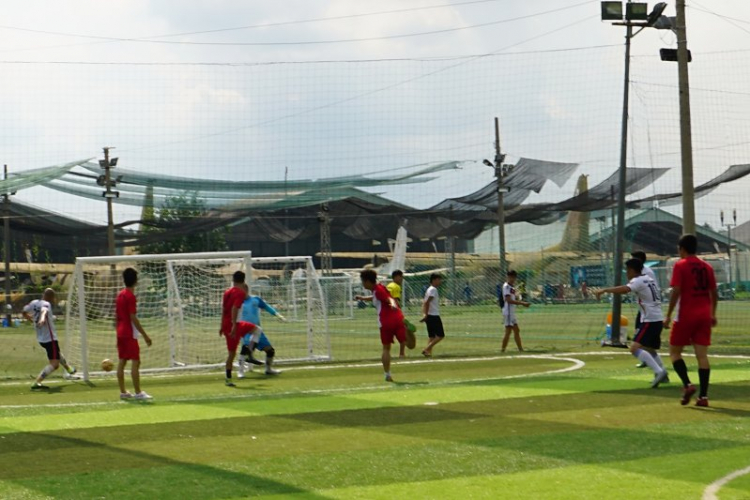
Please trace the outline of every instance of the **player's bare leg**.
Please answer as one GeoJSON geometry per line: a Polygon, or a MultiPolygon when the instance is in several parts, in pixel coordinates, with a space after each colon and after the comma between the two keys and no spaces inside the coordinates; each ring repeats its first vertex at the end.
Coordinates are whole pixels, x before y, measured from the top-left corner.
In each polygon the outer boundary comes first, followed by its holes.
{"type": "Polygon", "coordinates": [[[405,342],[401,342],[400,345],[399,354],[399,358],[404,358],[406,357],[405,352],[405,346],[406,348],[405,342]]]}
{"type": "Polygon", "coordinates": [[[517,324],[513,326],[514,340],[519,352],[523,352],[523,349],[520,334],[520,329],[518,325],[517,324]]]}
{"type": "Polygon", "coordinates": [[[119,359],[117,369],[117,378],[120,391],[120,399],[130,399],[134,397],[134,395],[128,391],[125,386],[125,368],[127,363],[127,359],[119,359]]]}
{"type": "Polygon", "coordinates": [[[47,387],[42,384],[45,379],[59,367],[59,360],[49,360],[48,365],[45,366],[37,377],[34,384],[32,385],[32,389],[46,389],[47,387]]]}
{"type": "Polygon", "coordinates": [[[508,344],[509,342],[510,336],[513,330],[514,329],[510,326],[506,326],[505,328],[505,332],[504,337],[502,343],[501,352],[505,352],[508,344]]]}
{"type": "Polygon", "coordinates": [[[392,344],[383,345],[382,355],[381,358],[385,377],[385,381],[389,382],[393,382],[393,380],[390,372],[391,358],[391,348],[392,344]]]}
{"type": "Polygon", "coordinates": [[[432,351],[435,345],[442,341],[444,337],[441,337],[438,336],[431,338],[427,345],[423,351],[423,355],[425,352],[427,356],[431,356],[432,355],[432,351]]]}
{"type": "Polygon", "coordinates": [[[140,374],[139,370],[140,364],[140,360],[132,360],[131,367],[131,376],[135,393],[137,394],[141,392],[140,381],[140,374]]]}

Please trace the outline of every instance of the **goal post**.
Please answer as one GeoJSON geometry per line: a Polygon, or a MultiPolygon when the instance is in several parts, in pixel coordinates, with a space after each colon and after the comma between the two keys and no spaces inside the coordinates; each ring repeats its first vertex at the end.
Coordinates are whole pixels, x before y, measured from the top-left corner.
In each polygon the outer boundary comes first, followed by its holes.
{"type": "Polygon", "coordinates": [[[264,317],[263,326],[276,350],[278,361],[330,359],[325,303],[316,272],[309,257],[288,257],[283,262],[269,258],[254,259],[250,252],[211,252],[207,253],[90,257],[78,258],[65,305],[65,348],[68,359],[80,368],[85,379],[99,372],[101,359],[117,359],[115,324],[115,299],[122,287],[122,271],[130,266],[139,272],[136,290],[139,320],[154,342],[150,348],[141,342],[142,372],[217,367],[222,365],[226,358],[226,344],[219,334],[223,292],[231,285],[233,272],[244,271],[252,293],[259,295],[285,316],[288,305],[279,291],[289,289],[293,272],[303,268],[305,279],[304,296],[309,312],[302,321],[276,324],[271,316],[264,317]]]}

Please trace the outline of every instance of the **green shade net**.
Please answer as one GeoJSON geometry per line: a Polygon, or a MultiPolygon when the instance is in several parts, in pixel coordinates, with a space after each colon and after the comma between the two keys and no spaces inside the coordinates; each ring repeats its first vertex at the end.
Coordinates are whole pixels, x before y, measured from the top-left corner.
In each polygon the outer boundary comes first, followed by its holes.
{"type": "Polygon", "coordinates": [[[9,195],[21,190],[33,187],[39,185],[44,185],[69,173],[71,169],[77,166],[86,164],[91,159],[86,159],[69,163],[67,164],[34,169],[16,173],[11,173],[6,180],[0,180],[0,194],[5,195],[9,195]]]}
{"type": "MultiPolygon", "coordinates": [[[[208,209],[249,209],[265,211],[307,206],[354,197],[378,205],[394,203],[375,194],[368,193],[358,188],[420,183],[435,179],[431,174],[458,168],[460,162],[451,161],[435,164],[417,165],[373,173],[372,176],[357,175],[308,180],[272,181],[230,181],[190,178],[144,173],[118,168],[112,169],[112,178],[116,183],[114,190],[120,194],[114,201],[121,204],[142,207],[148,203],[159,208],[165,201],[190,193],[202,200],[208,209]],[[146,202],[151,195],[154,201],[146,202]]],[[[86,198],[100,200],[104,189],[102,180],[103,170],[96,164],[89,162],[82,165],[83,172],[66,172],[62,175],[46,180],[43,184],[48,188],[86,198]]]]}

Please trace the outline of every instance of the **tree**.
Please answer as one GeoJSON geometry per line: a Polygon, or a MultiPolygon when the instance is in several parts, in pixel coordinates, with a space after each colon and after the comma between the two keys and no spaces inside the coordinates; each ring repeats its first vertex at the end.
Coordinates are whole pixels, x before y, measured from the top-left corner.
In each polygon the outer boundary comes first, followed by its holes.
{"type": "Polygon", "coordinates": [[[204,201],[198,197],[196,193],[186,193],[182,195],[166,199],[163,206],[154,212],[149,213],[144,209],[144,222],[148,222],[150,217],[155,225],[143,224],[141,231],[142,236],[152,236],[158,234],[164,234],[162,239],[136,247],[139,254],[185,253],[219,251],[226,250],[227,246],[225,238],[226,230],[221,228],[210,231],[198,231],[186,234],[179,233],[170,237],[171,228],[178,228],[183,229],[193,221],[202,219],[210,214],[204,201]]]}

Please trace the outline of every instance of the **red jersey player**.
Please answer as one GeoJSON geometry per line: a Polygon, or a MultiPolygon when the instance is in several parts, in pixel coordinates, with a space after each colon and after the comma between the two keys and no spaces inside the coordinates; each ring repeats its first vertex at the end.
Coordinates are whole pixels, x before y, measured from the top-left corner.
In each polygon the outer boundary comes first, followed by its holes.
{"type": "Polygon", "coordinates": [[[150,348],[152,341],[141,325],[136,314],[136,298],[134,292],[138,280],[137,271],[132,268],[128,268],[123,271],[123,279],[125,287],[118,295],[116,299],[116,322],[118,355],[119,361],[117,371],[117,377],[120,390],[120,399],[126,399],[151,400],[151,396],[141,390],[139,373],[140,361],[140,352],[138,338],[142,335],[146,343],[150,348]],[[124,371],[128,360],[131,360],[131,375],[135,392],[135,396],[125,389],[124,371]]]}
{"type": "Polygon", "coordinates": [[[403,314],[396,302],[383,285],[377,283],[377,275],[375,271],[367,269],[361,272],[360,276],[363,287],[373,293],[372,297],[356,296],[356,300],[371,299],[377,310],[380,329],[380,334],[382,346],[382,362],[386,381],[391,382],[393,381],[390,371],[391,355],[390,351],[395,338],[398,342],[403,344],[406,340],[406,330],[403,314]]]}
{"type": "Polygon", "coordinates": [[[685,346],[692,344],[699,366],[700,391],[696,406],[708,407],[707,393],[709,384],[710,368],[707,352],[711,341],[711,328],[717,324],[716,316],[717,300],[716,281],[712,267],[696,256],[697,248],[697,238],[693,235],[683,235],[679,241],[678,248],[681,259],[674,266],[671,282],[672,292],[664,326],[669,326],[674,308],[679,304],[677,313],[670,337],[670,355],[675,371],[683,382],[683,394],[681,405],[687,405],[696,390],[689,379],[686,365],[682,357],[682,352],[685,346]]]}
{"type": "Polygon", "coordinates": [[[222,303],[222,319],[221,326],[219,330],[219,336],[224,336],[226,341],[228,355],[225,367],[226,371],[226,377],[225,384],[230,387],[236,386],[232,381],[232,367],[238,345],[243,337],[247,334],[252,334],[251,341],[258,342],[261,331],[255,324],[247,322],[238,321],[238,315],[241,309],[247,294],[247,292],[239,286],[245,283],[245,272],[238,271],[233,274],[233,286],[227,289],[224,293],[222,303]]]}

